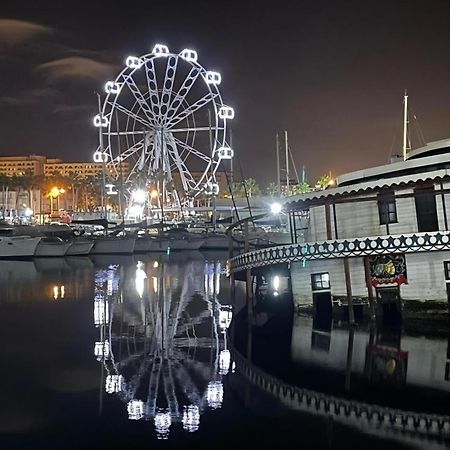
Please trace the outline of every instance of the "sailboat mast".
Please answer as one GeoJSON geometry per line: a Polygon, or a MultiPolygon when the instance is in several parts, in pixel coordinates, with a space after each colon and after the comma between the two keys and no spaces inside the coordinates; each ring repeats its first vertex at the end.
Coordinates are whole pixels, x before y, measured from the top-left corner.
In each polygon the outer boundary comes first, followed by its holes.
{"type": "Polygon", "coordinates": [[[281,191],[280,172],[280,165],[279,146],[279,136],[277,132],[276,134],[276,159],[277,165],[276,163],[277,171],[277,192],[279,196],[281,195],[281,191]]]}
{"type": "Polygon", "coordinates": [[[408,97],[407,92],[405,89],[404,100],[404,114],[403,135],[403,160],[406,160],[407,149],[408,145],[407,144],[408,124],[408,97]]]}
{"type": "Polygon", "coordinates": [[[285,131],[285,149],[286,169],[286,194],[289,195],[289,156],[288,137],[286,129],[285,131]]]}

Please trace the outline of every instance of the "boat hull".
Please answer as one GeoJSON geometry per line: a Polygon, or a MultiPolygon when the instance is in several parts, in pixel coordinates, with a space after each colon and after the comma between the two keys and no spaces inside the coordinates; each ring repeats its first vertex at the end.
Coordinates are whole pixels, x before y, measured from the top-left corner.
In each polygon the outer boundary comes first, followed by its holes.
{"type": "Polygon", "coordinates": [[[71,244],[68,249],[66,253],[67,256],[81,256],[90,254],[91,251],[94,246],[95,242],[93,241],[83,240],[85,241],[79,241],[75,240],[70,243],[71,244]]]}
{"type": "Polygon", "coordinates": [[[66,253],[71,244],[63,241],[59,242],[46,242],[41,240],[37,246],[34,256],[41,257],[63,257],[66,253]]]}
{"type": "Polygon", "coordinates": [[[94,240],[94,244],[91,250],[90,254],[130,254],[134,252],[136,238],[118,238],[100,237],[94,240]]]}
{"type": "Polygon", "coordinates": [[[38,237],[14,236],[9,237],[5,237],[1,236],[0,239],[0,259],[11,258],[30,258],[34,256],[37,247],[42,238],[38,237]]]}
{"type": "Polygon", "coordinates": [[[135,246],[135,253],[156,252],[179,251],[192,250],[199,250],[204,242],[204,239],[178,238],[154,237],[150,237],[146,238],[137,238],[135,246]]]}

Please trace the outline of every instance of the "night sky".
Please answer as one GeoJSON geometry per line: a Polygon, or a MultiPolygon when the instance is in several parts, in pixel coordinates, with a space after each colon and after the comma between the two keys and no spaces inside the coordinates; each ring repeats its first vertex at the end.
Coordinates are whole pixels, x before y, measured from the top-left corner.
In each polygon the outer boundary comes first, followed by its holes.
{"type": "Polygon", "coordinates": [[[419,126],[427,142],[450,137],[450,1],[423,0],[331,1],[207,1],[77,1],[1,1],[0,16],[0,155],[45,154],[69,161],[90,160],[97,144],[96,129],[91,126],[96,110],[95,91],[102,91],[104,82],[115,77],[128,54],[140,55],[151,51],[154,43],[164,43],[176,53],[186,47],[198,50],[200,64],[222,73],[221,91],[225,102],[236,109],[233,130],[234,146],[240,157],[244,177],[253,176],[264,186],[275,179],[275,132],[287,129],[297,168],[305,164],[311,181],[331,170],[333,175],[388,162],[390,153],[401,152],[403,93],[407,88],[412,109],[418,119],[412,129],[413,148],[421,145],[419,126]]]}

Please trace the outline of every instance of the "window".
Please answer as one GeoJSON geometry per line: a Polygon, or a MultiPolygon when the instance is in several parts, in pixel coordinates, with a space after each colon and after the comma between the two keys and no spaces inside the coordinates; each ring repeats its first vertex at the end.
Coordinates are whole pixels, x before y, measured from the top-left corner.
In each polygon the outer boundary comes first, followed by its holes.
{"type": "Polygon", "coordinates": [[[436,203],[435,190],[433,186],[426,188],[420,188],[414,189],[417,222],[419,232],[436,231],[439,229],[436,203]]]}
{"type": "Polygon", "coordinates": [[[444,266],[445,280],[448,282],[450,282],[450,261],[444,261],[444,266]]]}
{"type": "Polygon", "coordinates": [[[311,274],[311,280],[312,290],[319,290],[330,289],[330,284],[329,273],[319,273],[315,274],[311,274]]]}
{"type": "Polygon", "coordinates": [[[378,206],[380,222],[380,225],[392,223],[397,223],[397,217],[395,197],[394,196],[394,192],[389,192],[391,193],[383,194],[378,196],[378,206]]]}

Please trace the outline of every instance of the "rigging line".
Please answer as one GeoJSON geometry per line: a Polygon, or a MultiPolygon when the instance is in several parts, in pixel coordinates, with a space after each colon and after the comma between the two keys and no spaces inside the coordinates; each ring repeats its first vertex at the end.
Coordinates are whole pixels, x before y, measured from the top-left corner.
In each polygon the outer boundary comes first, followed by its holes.
{"type": "Polygon", "coordinates": [[[241,181],[244,191],[251,220],[254,228],[255,228],[255,223],[253,219],[253,215],[251,209],[250,203],[246,187],[244,180],[246,180],[244,178],[241,161],[238,153],[237,155],[237,162],[238,160],[239,169],[242,181],[241,181]]]}
{"type": "MultiPolygon", "coordinates": [[[[231,181],[232,171],[230,174],[230,179],[228,173],[226,169],[225,172],[228,187],[231,197],[233,205],[234,210],[236,214],[237,221],[240,221],[239,214],[236,204],[232,187],[232,179],[231,181]]],[[[233,147],[233,138],[232,129],[230,125],[230,145],[232,149],[233,147]]],[[[231,172],[231,167],[230,170],[231,172]]]]}
{"type": "Polygon", "coordinates": [[[295,175],[297,180],[297,184],[300,184],[300,180],[298,174],[298,173],[293,156],[291,151],[291,147],[289,145],[288,148],[289,153],[293,166],[295,175]]]}
{"type": "Polygon", "coordinates": [[[420,124],[418,119],[411,107],[411,113],[414,120],[414,122],[415,130],[418,136],[419,141],[421,141],[421,144],[426,145],[426,143],[420,124]]]}

